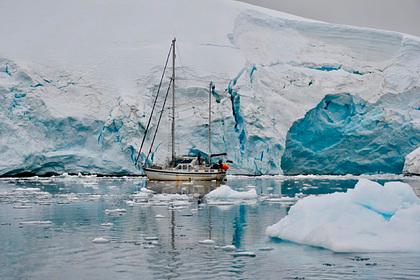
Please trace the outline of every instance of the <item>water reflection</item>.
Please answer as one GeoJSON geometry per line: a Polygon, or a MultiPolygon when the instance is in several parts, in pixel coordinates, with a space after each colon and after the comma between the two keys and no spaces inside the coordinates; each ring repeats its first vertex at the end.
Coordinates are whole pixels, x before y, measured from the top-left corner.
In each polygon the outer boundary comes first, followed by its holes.
{"type": "Polygon", "coordinates": [[[156,181],[151,181],[143,180],[143,186],[159,194],[163,193],[172,194],[195,194],[203,196],[221,185],[220,182],[214,181],[206,181],[188,182],[156,181]]]}
{"type": "MultiPolygon", "coordinates": [[[[23,179],[0,180],[0,243],[2,247],[0,254],[0,274],[2,279],[73,279],[77,277],[87,279],[169,279],[178,278],[187,279],[211,278],[238,279],[273,278],[281,274],[283,278],[301,277],[322,279],[339,277],[346,274],[350,278],[367,278],[363,275],[373,275],[377,278],[413,278],[420,273],[415,264],[420,262],[420,255],[377,254],[368,256],[379,265],[371,268],[349,260],[349,255],[344,256],[327,251],[280,242],[274,242],[266,237],[264,229],[286,215],[290,205],[259,200],[255,203],[240,203],[227,206],[208,205],[201,199],[205,194],[218,187],[216,182],[173,183],[169,182],[148,182],[143,178],[72,178],[23,179]],[[182,205],[171,202],[159,203],[128,204],[129,199],[145,187],[152,190],[157,194],[187,194],[186,203],[182,205]],[[236,257],[216,246],[234,245],[237,250],[249,250],[257,253],[255,258],[236,257]],[[39,188],[39,193],[18,197],[13,191],[17,189],[39,188]],[[105,209],[125,208],[127,212],[121,215],[106,215],[105,209]],[[50,225],[19,224],[24,221],[51,221],[50,225]],[[95,244],[91,241],[97,237],[104,237],[111,241],[107,244],[95,244]],[[203,245],[198,242],[207,239],[215,240],[215,246],[203,245]],[[18,204],[26,205],[31,208],[13,208],[18,204]],[[267,247],[272,247],[273,251],[259,251],[267,247]],[[335,264],[327,268],[324,263],[335,264]]],[[[319,194],[345,190],[354,186],[356,180],[330,180],[322,179],[274,178],[268,179],[248,177],[244,178],[229,178],[227,184],[237,190],[248,190],[247,185],[254,185],[259,197],[271,197],[319,194]]]]}

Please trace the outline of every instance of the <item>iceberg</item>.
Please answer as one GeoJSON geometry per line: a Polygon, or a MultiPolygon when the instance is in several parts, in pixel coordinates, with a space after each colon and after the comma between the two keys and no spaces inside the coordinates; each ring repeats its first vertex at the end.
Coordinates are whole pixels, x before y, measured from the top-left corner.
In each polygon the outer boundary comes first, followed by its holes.
{"type": "Polygon", "coordinates": [[[221,185],[221,186],[208,193],[205,197],[209,200],[250,200],[257,199],[258,196],[256,192],[255,188],[245,191],[240,192],[234,190],[227,185],[221,185]]]}
{"type": "MultiPolygon", "coordinates": [[[[292,137],[298,123],[329,94],[351,93],[355,100],[363,99],[370,110],[367,117],[359,116],[364,123],[355,136],[361,136],[370,127],[384,137],[392,130],[394,138],[385,137],[384,142],[370,138],[363,164],[351,168],[360,158],[346,164],[348,157],[326,159],[327,153],[308,149],[308,156],[320,152],[320,156],[312,159],[322,161],[327,167],[321,170],[304,164],[302,172],[324,173],[331,169],[340,172],[401,172],[405,156],[418,146],[419,104],[412,101],[408,111],[392,104],[392,109],[386,110],[385,103],[393,99],[403,99],[408,92],[419,100],[420,38],[400,33],[319,22],[230,0],[174,1],[126,0],[123,6],[115,2],[90,5],[83,0],[76,0],[59,5],[55,1],[31,2],[25,4],[26,12],[23,17],[20,3],[12,1],[2,4],[0,16],[7,23],[0,26],[0,176],[22,175],[87,174],[137,175],[143,173],[134,163],[144,132],[170,40],[178,36],[177,101],[177,139],[184,139],[176,143],[177,154],[207,154],[207,118],[208,82],[213,81],[216,86],[212,102],[213,153],[224,153],[232,161],[230,173],[260,175],[298,172],[288,160],[292,154],[305,155],[308,142],[292,137]],[[49,22],[39,21],[39,14],[50,12],[49,22]],[[203,21],[210,9],[216,18],[212,21],[203,21]],[[72,30],[72,37],[66,32],[57,32],[57,25],[63,30],[72,30]],[[139,41],[138,34],[144,35],[139,41]]],[[[165,159],[168,154],[169,123],[163,122],[151,159],[165,159]]],[[[357,131],[356,121],[348,126],[340,123],[332,132],[343,131],[346,139],[335,148],[332,144],[328,150],[338,156],[355,147],[349,139],[351,126],[357,131]]],[[[313,136],[312,131],[301,131],[307,139],[313,136]]],[[[148,137],[145,147],[152,142],[148,137]]],[[[169,83],[166,78],[163,87],[169,83]]]]}
{"type": "Polygon", "coordinates": [[[275,224],[267,228],[266,232],[269,236],[301,244],[325,248],[337,252],[397,252],[420,251],[420,200],[409,185],[401,182],[388,182],[383,186],[378,183],[364,179],[360,179],[354,189],[350,189],[343,193],[335,193],[317,196],[310,196],[298,201],[290,210],[287,216],[275,224]]]}

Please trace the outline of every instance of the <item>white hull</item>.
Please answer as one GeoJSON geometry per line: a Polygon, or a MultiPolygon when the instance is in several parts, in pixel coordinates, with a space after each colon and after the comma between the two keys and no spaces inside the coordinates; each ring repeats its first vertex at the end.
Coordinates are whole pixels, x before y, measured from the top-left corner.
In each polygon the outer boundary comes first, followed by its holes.
{"type": "Polygon", "coordinates": [[[212,180],[223,181],[226,176],[226,172],[214,170],[206,171],[192,171],[172,170],[164,169],[144,168],[144,172],[149,180],[162,181],[214,181],[212,180]]]}

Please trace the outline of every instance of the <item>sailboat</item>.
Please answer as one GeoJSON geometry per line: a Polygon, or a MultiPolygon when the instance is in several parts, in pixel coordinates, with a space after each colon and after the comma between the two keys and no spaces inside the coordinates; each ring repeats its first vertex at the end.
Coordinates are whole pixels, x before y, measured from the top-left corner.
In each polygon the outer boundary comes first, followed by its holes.
{"type": "Polygon", "coordinates": [[[172,53],[172,75],[165,96],[162,109],[160,113],[158,121],[149,151],[144,162],[141,167],[149,180],[166,181],[224,181],[226,178],[226,172],[230,167],[220,160],[217,164],[212,164],[212,158],[225,155],[225,153],[215,154],[211,154],[211,96],[214,89],[214,85],[211,81],[209,88],[209,111],[208,134],[208,152],[207,161],[201,157],[201,153],[196,156],[176,156],[175,149],[175,112],[176,108],[175,99],[175,49],[176,39],[174,38],[171,44],[156,96],[152,108],[139,151],[136,160],[136,165],[138,164],[141,153],[147,134],[156,104],[169,59],[172,53]],[[172,107],[171,140],[171,148],[172,152],[170,161],[164,166],[154,165],[150,165],[148,161],[153,146],[170,89],[172,89],[172,107]]]}

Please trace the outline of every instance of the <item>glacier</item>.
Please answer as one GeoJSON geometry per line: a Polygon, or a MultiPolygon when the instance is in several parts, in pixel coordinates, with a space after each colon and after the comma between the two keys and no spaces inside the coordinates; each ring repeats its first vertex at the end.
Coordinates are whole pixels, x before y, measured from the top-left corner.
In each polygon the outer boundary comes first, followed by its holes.
{"type": "Polygon", "coordinates": [[[282,158],[282,168],[284,173],[289,175],[306,174],[358,174],[381,173],[401,173],[404,167],[405,157],[420,144],[420,128],[411,120],[419,118],[419,112],[416,107],[419,101],[420,89],[396,95],[390,94],[383,95],[376,103],[368,103],[361,98],[348,94],[327,95],[316,107],[308,112],[304,118],[294,123],[288,132],[285,151],[282,158]]]}
{"type": "Polygon", "coordinates": [[[400,182],[388,182],[383,186],[378,183],[361,178],[354,189],[350,189],[343,193],[335,193],[317,196],[310,196],[298,201],[290,210],[287,216],[275,224],[267,228],[266,232],[269,236],[301,244],[325,248],[337,252],[420,252],[420,200],[416,195],[410,185],[400,182]]]}
{"type": "MultiPolygon", "coordinates": [[[[319,22],[230,0],[176,1],[125,1],[123,5],[112,1],[74,1],[60,4],[52,0],[37,2],[26,1],[24,5],[11,1],[0,2],[0,15],[8,25],[0,25],[0,175],[76,173],[90,173],[124,175],[142,173],[134,163],[172,36],[177,36],[177,154],[207,153],[207,90],[210,80],[216,84],[212,105],[213,153],[228,153],[232,173],[258,175],[266,174],[325,173],[339,174],[356,173],[402,172],[406,156],[418,147],[419,134],[420,40],[416,37],[400,33],[319,22]],[[315,118],[317,109],[334,96],[354,107],[357,112],[348,123],[335,118],[332,124],[315,118]],[[312,150],[310,145],[323,145],[305,141],[317,133],[315,129],[343,137],[336,145],[312,150]],[[359,154],[352,160],[346,152],[356,147],[350,137],[359,137],[366,146],[358,148],[359,154]],[[298,137],[293,133],[316,120],[323,121],[298,137]],[[386,139],[373,139],[372,130],[386,139]],[[212,11],[214,19],[208,20],[207,11],[212,11]],[[335,158],[326,160],[333,153],[335,158]]],[[[152,158],[156,161],[166,160],[169,148],[169,115],[165,113],[152,158]]],[[[340,112],[325,112],[338,119],[340,112]]],[[[170,80],[165,79],[163,89],[170,80]]]]}

